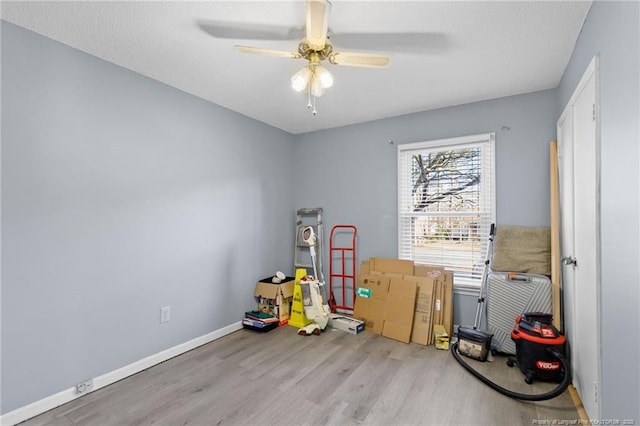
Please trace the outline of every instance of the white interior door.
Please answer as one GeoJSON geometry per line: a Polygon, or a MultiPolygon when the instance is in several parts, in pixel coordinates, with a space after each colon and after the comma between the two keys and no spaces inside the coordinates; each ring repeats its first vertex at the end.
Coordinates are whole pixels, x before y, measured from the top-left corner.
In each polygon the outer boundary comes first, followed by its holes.
{"type": "MultiPolygon", "coordinates": [[[[558,124],[558,165],[559,171],[560,219],[561,235],[560,242],[562,255],[575,253],[574,246],[574,213],[573,184],[574,180],[573,169],[573,116],[564,116],[558,124]]],[[[574,334],[573,325],[575,321],[575,273],[572,267],[561,266],[562,270],[561,282],[562,286],[563,307],[562,311],[563,315],[562,322],[567,340],[568,351],[571,355],[574,334]]],[[[572,374],[575,379],[576,364],[572,361],[572,374]]]]}
{"type": "Polygon", "coordinates": [[[558,136],[561,224],[561,253],[565,261],[563,265],[563,290],[565,329],[569,344],[573,383],[590,418],[600,418],[600,350],[599,207],[599,161],[597,84],[598,78],[598,61],[596,56],[590,65],[558,122],[558,136]]]}

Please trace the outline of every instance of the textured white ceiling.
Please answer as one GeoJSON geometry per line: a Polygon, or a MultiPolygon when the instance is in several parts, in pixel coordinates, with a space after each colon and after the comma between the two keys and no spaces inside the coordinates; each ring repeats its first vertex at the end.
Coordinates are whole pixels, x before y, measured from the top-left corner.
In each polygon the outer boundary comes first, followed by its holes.
{"type": "Polygon", "coordinates": [[[304,26],[304,1],[171,1],[167,2],[145,1],[110,2],[106,1],[3,1],[0,14],[3,19],[182,90],[286,131],[296,134],[421,111],[557,87],[592,2],[584,1],[466,1],[373,1],[333,0],[329,24],[334,51],[373,51],[393,54],[392,64],[386,70],[325,65],[334,74],[335,84],[317,102],[318,116],[312,116],[306,107],[306,95],[294,92],[290,86],[290,78],[306,61],[238,53],[233,50],[234,43],[295,52],[299,40],[282,37],[278,40],[252,40],[215,37],[210,29],[213,24],[247,30],[276,27],[300,29],[304,26]]]}

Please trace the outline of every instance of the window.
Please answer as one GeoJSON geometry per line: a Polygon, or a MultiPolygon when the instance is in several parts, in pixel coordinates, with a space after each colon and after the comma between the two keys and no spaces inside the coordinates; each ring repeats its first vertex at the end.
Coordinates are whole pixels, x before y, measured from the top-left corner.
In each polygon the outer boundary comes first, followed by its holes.
{"type": "Polygon", "coordinates": [[[454,272],[455,286],[480,286],[491,224],[495,222],[495,164],[494,159],[495,133],[490,133],[442,140],[398,145],[399,258],[413,260],[417,263],[440,265],[454,272]]]}

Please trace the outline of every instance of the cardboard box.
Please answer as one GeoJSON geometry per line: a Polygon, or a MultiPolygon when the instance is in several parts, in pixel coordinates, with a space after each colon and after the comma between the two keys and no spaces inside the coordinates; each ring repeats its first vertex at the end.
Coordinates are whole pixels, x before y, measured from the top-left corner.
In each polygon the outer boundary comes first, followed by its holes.
{"type": "Polygon", "coordinates": [[[450,272],[446,272],[440,279],[442,283],[443,287],[443,317],[442,324],[444,327],[446,332],[451,336],[453,333],[453,308],[454,310],[453,301],[453,274],[450,272]]]}
{"type": "Polygon", "coordinates": [[[357,334],[365,329],[365,325],[364,321],[363,321],[346,316],[337,314],[330,314],[330,320],[329,325],[333,328],[340,330],[345,331],[352,334],[357,334]]]}
{"type": "Polygon", "coordinates": [[[409,276],[405,276],[404,279],[416,282],[417,286],[417,294],[416,298],[415,311],[419,312],[423,312],[427,313],[431,311],[432,307],[433,300],[433,296],[436,280],[426,277],[409,276]]]}
{"type": "MultiPolygon", "coordinates": [[[[443,281],[437,278],[434,293],[434,299],[433,308],[432,323],[433,325],[438,324],[442,324],[443,320],[443,309],[444,305],[443,292],[443,281]]],[[[430,345],[435,343],[434,333],[430,337],[430,345]]]]}
{"type": "Polygon", "coordinates": [[[434,302],[434,308],[435,312],[434,319],[434,323],[441,323],[450,336],[453,330],[453,276],[452,272],[446,271],[443,267],[431,265],[414,264],[414,275],[421,277],[429,277],[438,281],[435,291],[434,302]]]}
{"type": "Polygon", "coordinates": [[[443,284],[442,280],[436,280],[437,284],[436,285],[436,294],[434,308],[435,316],[434,320],[434,324],[442,324],[443,312],[444,303],[443,284]]]}
{"type": "Polygon", "coordinates": [[[364,274],[359,277],[357,292],[358,297],[370,298],[375,297],[386,299],[389,288],[390,278],[384,275],[364,274]]]}
{"type": "Polygon", "coordinates": [[[414,312],[413,326],[411,334],[411,342],[423,345],[428,345],[429,337],[432,332],[431,317],[430,313],[414,312]]]}
{"type": "MultiPolygon", "coordinates": [[[[370,280],[395,279],[402,279],[415,282],[417,286],[417,291],[411,331],[410,341],[425,345],[430,345],[435,343],[433,328],[434,323],[442,325],[449,336],[453,333],[453,273],[446,271],[443,267],[434,265],[414,264],[410,260],[386,258],[372,258],[361,262],[361,277],[368,275],[370,280]],[[362,274],[367,270],[369,274],[362,274]]],[[[379,312],[387,309],[387,300],[362,302],[358,308],[358,299],[367,298],[371,299],[375,286],[358,286],[354,315],[366,321],[366,330],[375,332],[384,335],[383,331],[385,320],[384,315],[380,319],[379,312]]],[[[390,323],[387,327],[387,333],[396,334],[400,331],[390,331],[396,326],[390,323]]],[[[379,297],[382,291],[377,291],[379,297]]]]}
{"type": "Polygon", "coordinates": [[[370,275],[380,275],[385,276],[389,278],[397,278],[401,279],[407,275],[404,275],[399,273],[383,272],[377,271],[373,270],[375,271],[370,271],[370,275]]]}
{"type": "Polygon", "coordinates": [[[383,275],[364,274],[359,277],[353,316],[355,318],[364,321],[366,330],[377,334],[381,334],[384,320],[384,314],[389,286],[390,278],[383,275]]]}
{"type": "Polygon", "coordinates": [[[442,275],[446,273],[445,269],[442,267],[431,265],[418,264],[414,264],[414,271],[413,275],[421,277],[428,277],[433,279],[437,279],[442,275]]]}
{"type": "Polygon", "coordinates": [[[410,341],[413,324],[417,286],[416,282],[391,277],[385,309],[382,335],[408,344],[410,341]]]}
{"type": "Polygon", "coordinates": [[[405,276],[404,280],[414,281],[417,285],[417,290],[414,317],[413,320],[413,327],[411,335],[411,342],[427,345],[432,334],[432,323],[431,319],[433,306],[434,291],[436,283],[436,280],[427,277],[409,276],[405,276]]]}
{"type": "Polygon", "coordinates": [[[360,269],[360,275],[369,274],[370,272],[370,264],[369,260],[365,260],[361,262],[360,269]]]}
{"type": "Polygon", "coordinates": [[[435,344],[436,349],[449,350],[449,336],[445,329],[443,325],[437,324],[433,328],[434,332],[435,344]]]}
{"type": "Polygon", "coordinates": [[[258,304],[258,310],[266,313],[270,313],[278,317],[281,323],[288,321],[290,317],[291,305],[293,294],[295,281],[295,277],[286,277],[281,283],[277,284],[272,283],[272,277],[268,277],[257,282],[255,289],[255,297],[258,304]]]}
{"type": "Polygon", "coordinates": [[[389,258],[370,258],[370,270],[375,271],[389,273],[394,273],[404,275],[414,275],[414,264],[412,260],[399,259],[389,258]]]}
{"type": "Polygon", "coordinates": [[[361,320],[365,323],[365,330],[377,334],[381,334],[384,320],[384,312],[386,304],[386,299],[382,299],[377,297],[368,299],[356,297],[356,302],[354,308],[354,318],[361,320]]]}

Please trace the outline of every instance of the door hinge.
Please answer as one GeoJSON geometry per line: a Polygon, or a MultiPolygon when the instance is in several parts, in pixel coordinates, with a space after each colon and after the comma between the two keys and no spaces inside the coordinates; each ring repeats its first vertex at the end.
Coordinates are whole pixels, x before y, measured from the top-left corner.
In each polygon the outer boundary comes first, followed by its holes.
{"type": "Polygon", "coordinates": [[[596,122],[596,107],[595,103],[593,104],[592,105],[592,121],[596,122]]]}

